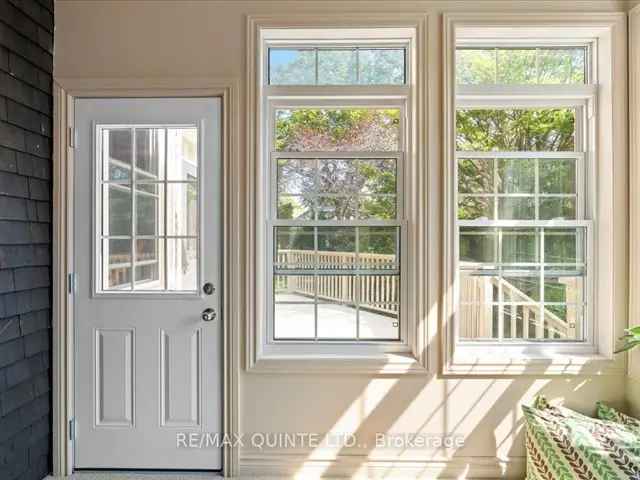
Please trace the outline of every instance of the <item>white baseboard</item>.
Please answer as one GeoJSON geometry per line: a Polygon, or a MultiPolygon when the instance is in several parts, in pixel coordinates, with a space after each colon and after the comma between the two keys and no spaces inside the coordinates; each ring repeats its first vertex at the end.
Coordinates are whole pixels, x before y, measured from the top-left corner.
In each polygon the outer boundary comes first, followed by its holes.
{"type": "Polygon", "coordinates": [[[525,471],[525,457],[512,457],[505,460],[494,457],[456,457],[451,459],[421,460],[387,460],[371,459],[364,455],[341,455],[333,459],[310,459],[307,455],[267,452],[240,455],[239,470],[239,478],[246,478],[333,478],[400,479],[523,479],[525,471]]]}

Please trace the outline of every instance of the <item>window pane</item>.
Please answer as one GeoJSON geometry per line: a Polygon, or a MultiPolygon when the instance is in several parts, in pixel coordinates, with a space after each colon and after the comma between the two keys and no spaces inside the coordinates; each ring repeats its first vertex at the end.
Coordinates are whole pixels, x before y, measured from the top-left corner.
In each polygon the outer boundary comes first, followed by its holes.
{"type": "Polygon", "coordinates": [[[277,160],[277,183],[278,193],[297,194],[307,194],[316,191],[316,160],[298,159],[283,159],[281,158],[277,160]]]}
{"type": "Polygon", "coordinates": [[[175,291],[197,291],[198,253],[197,239],[167,239],[166,256],[167,256],[168,290],[175,291]]]}
{"type": "Polygon", "coordinates": [[[349,159],[321,159],[319,162],[319,193],[357,193],[361,187],[361,182],[357,173],[357,164],[355,160],[349,159]]]}
{"type": "Polygon", "coordinates": [[[374,194],[395,194],[397,181],[397,167],[395,159],[360,159],[358,162],[358,180],[360,183],[359,189],[361,193],[374,194]]]}
{"type": "Polygon", "coordinates": [[[269,49],[269,83],[275,85],[310,85],[315,84],[315,51],[312,49],[303,50],[283,49],[269,49]]]}
{"type": "Polygon", "coordinates": [[[461,262],[484,263],[492,263],[496,261],[496,233],[495,229],[488,229],[464,227],[460,229],[459,250],[459,257],[461,262]]]}
{"type": "Polygon", "coordinates": [[[102,152],[103,158],[102,162],[103,172],[103,180],[109,180],[120,181],[129,179],[131,175],[131,169],[133,150],[132,129],[104,129],[102,139],[102,152]]]}
{"type": "Polygon", "coordinates": [[[315,216],[315,210],[316,210],[314,197],[310,195],[303,196],[299,195],[294,196],[288,195],[281,195],[278,197],[277,214],[277,218],[280,219],[303,220],[313,220],[315,216]]]}
{"type": "Polygon", "coordinates": [[[136,235],[162,235],[164,227],[164,184],[151,183],[153,184],[135,184],[136,200],[136,235]]]}
{"type": "Polygon", "coordinates": [[[498,159],[497,177],[498,187],[498,193],[535,193],[535,159],[510,159],[498,159]]]}
{"type": "Polygon", "coordinates": [[[394,85],[400,85],[405,83],[405,53],[404,49],[359,49],[359,84],[381,85],[385,84],[394,85]]]}
{"type": "Polygon", "coordinates": [[[356,66],[357,62],[355,49],[343,49],[333,50],[319,49],[317,53],[318,57],[318,84],[337,85],[356,84],[356,66]]]}
{"type": "Polygon", "coordinates": [[[503,220],[531,220],[535,219],[535,197],[502,197],[498,199],[498,219],[503,220]]]}
{"type": "Polygon", "coordinates": [[[397,305],[376,304],[374,305],[361,305],[359,311],[359,338],[373,340],[398,340],[400,336],[399,319],[398,321],[399,309],[397,305]]]}
{"type": "Polygon", "coordinates": [[[505,264],[540,263],[540,249],[539,230],[528,228],[506,228],[498,230],[501,237],[501,262],[505,264]]]}
{"type": "Polygon", "coordinates": [[[495,188],[494,185],[494,159],[480,159],[460,158],[458,161],[458,192],[471,194],[486,193],[493,193],[495,188]]]}
{"type": "Polygon", "coordinates": [[[586,47],[512,48],[471,48],[463,47],[456,50],[456,75],[458,84],[581,84],[586,82],[586,47]]]}
{"type": "Polygon", "coordinates": [[[198,143],[197,134],[198,130],[195,128],[171,128],[167,130],[167,180],[196,180],[198,177],[198,143]]]}
{"type": "Polygon", "coordinates": [[[398,306],[400,303],[400,279],[399,275],[383,275],[366,274],[360,276],[359,295],[359,301],[361,305],[368,305],[372,313],[380,313],[397,318],[398,306]]]}
{"type": "Polygon", "coordinates": [[[557,194],[570,194],[576,192],[576,159],[539,159],[540,193],[557,194]]]}
{"type": "Polygon", "coordinates": [[[130,289],[131,285],[131,251],[132,245],[130,239],[106,239],[102,241],[103,274],[103,287],[106,290],[121,289],[130,289]]]}
{"type": "Polygon", "coordinates": [[[576,201],[575,197],[563,198],[565,197],[541,197],[539,207],[539,219],[544,220],[560,219],[567,220],[576,220],[576,201]]]}
{"type": "Polygon", "coordinates": [[[568,108],[558,108],[554,109],[457,109],[457,133],[456,146],[458,151],[573,151],[575,146],[575,110],[568,108]]]}
{"type": "Polygon", "coordinates": [[[399,269],[399,227],[358,227],[358,252],[359,268],[365,270],[382,270],[399,269]]]}
{"type": "Polygon", "coordinates": [[[396,201],[396,197],[386,195],[384,196],[361,196],[359,199],[359,207],[358,218],[364,220],[368,220],[372,219],[377,220],[394,220],[397,216],[396,201]]]}
{"type": "Polygon", "coordinates": [[[583,264],[585,261],[586,231],[582,228],[574,228],[570,229],[545,229],[544,249],[545,259],[545,263],[574,264],[583,264]]]}
{"type": "Polygon", "coordinates": [[[277,151],[395,151],[399,150],[400,120],[400,109],[326,109],[306,108],[304,109],[280,109],[276,111],[275,146],[277,151]]]}
{"type": "Polygon", "coordinates": [[[167,193],[167,234],[171,236],[196,236],[198,233],[198,199],[197,184],[193,183],[169,183],[166,185],[167,193]]]}
{"type": "Polygon", "coordinates": [[[555,48],[557,49],[541,50],[538,56],[538,73],[539,83],[544,84],[577,84],[586,83],[586,48],[555,48]]]}
{"type": "Polygon", "coordinates": [[[494,219],[494,206],[495,202],[493,197],[473,196],[475,197],[463,197],[458,199],[458,220],[473,220],[486,219],[490,220],[494,219]]]}
{"type": "Polygon", "coordinates": [[[316,306],[313,304],[304,304],[274,303],[274,339],[310,339],[315,337],[315,314],[316,306]]]}
{"type": "Polygon", "coordinates": [[[318,204],[318,220],[352,220],[356,219],[357,199],[355,196],[321,196],[317,198],[318,204]]]}
{"type": "Polygon", "coordinates": [[[315,231],[314,227],[299,227],[276,227],[275,230],[275,266],[277,270],[288,269],[314,269],[316,266],[315,243],[315,231]]]}
{"type": "Polygon", "coordinates": [[[497,63],[497,84],[533,84],[537,83],[536,53],[536,49],[517,49],[498,49],[496,53],[497,63]]]}
{"type": "Polygon", "coordinates": [[[120,236],[131,236],[132,232],[131,193],[130,187],[125,185],[109,184],[103,185],[103,196],[102,200],[103,212],[103,235],[120,236]]]}
{"type": "Polygon", "coordinates": [[[545,302],[578,304],[583,302],[583,292],[584,274],[581,269],[578,276],[575,271],[569,271],[565,272],[551,269],[547,269],[545,277],[544,292],[544,298],[545,302]]]}
{"type": "Polygon", "coordinates": [[[491,84],[496,83],[496,53],[495,49],[476,49],[458,48],[456,51],[456,82],[459,84],[491,84]]]}
{"type": "Polygon", "coordinates": [[[355,298],[356,277],[350,276],[319,276],[318,281],[318,303],[317,309],[318,321],[318,338],[347,339],[354,339],[357,335],[357,314],[356,305],[350,302],[355,298]]]}
{"type": "Polygon", "coordinates": [[[164,178],[165,142],[165,129],[136,129],[135,133],[136,139],[136,180],[159,180],[164,178]]]}
{"type": "Polygon", "coordinates": [[[528,271],[523,271],[505,272],[502,276],[500,284],[500,294],[503,302],[518,303],[524,303],[539,302],[541,299],[540,277],[541,273],[539,269],[532,269],[528,271]]]}
{"type": "Polygon", "coordinates": [[[355,259],[356,245],[356,227],[317,227],[318,268],[322,270],[332,270],[353,269],[356,265],[355,259]]]}
{"type": "Polygon", "coordinates": [[[357,84],[366,85],[401,85],[406,83],[405,76],[405,48],[358,48],[354,47],[340,48],[322,48],[303,49],[269,48],[269,83],[273,85],[353,85],[357,84]]]}
{"type": "Polygon", "coordinates": [[[160,290],[164,289],[164,276],[162,275],[164,266],[164,240],[160,239],[138,239],[135,241],[136,255],[135,290],[160,290]]]}
{"type": "Polygon", "coordinates": [[[276,303],[288,302],[303,303],[314,303],[316,294],[316,278],[312,275],[276,275],[274,278],[274,293],[276,303]]]}

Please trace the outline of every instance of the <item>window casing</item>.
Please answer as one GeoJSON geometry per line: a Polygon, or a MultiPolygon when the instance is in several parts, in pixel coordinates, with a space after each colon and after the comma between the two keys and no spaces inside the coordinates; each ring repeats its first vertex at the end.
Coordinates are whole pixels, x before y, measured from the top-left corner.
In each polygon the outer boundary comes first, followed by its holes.
{"type": "Polygon", "coordinates": [[[612,345],[617,331],[623,324],[625,313],[619,306],[626,290],[622,269],[624,262],[624,194],[625,170],[623,90],[625,57],[624,20],[616,16],[600,16],[597,20],[567,19],[554,15],[538,15],[525,25],[519,17],[507,14],[497,15],[501,25],[487,15],[456,14],[445,17],[445,159],[445,231],[444,264],[445,296],[443,345],[445,358],[444,372],[458,374],[558,374],[615,372],[621,369],[620,362],[614,362],[612,345]],[[456,110],[462,99],[465,107],[513,107],[514,101],[530,108],[570,107],[582,109],[585,121],[579,131],[585,135],[585,193],[584,225],[572,225],[588,229],[584,256],[587,260],[587,280],[582,294],[587,301],[584,333],[582,341],[560,341],[556,338],[538,342],[527,339],[501,341],[465,341],[460,338],[459,309],[457,170],[456,145],[456,110]],[[538,45],[545,48],[561,45],[577,46],[588,45],[591,54],[587,57],[587,83],[554,85],[529,84],[455,84],[456,46],[507,47],[514,45],[538,45]],[[513,97],[505,102],[504,95],[513,97]]]}
{"type": "Polygon", "coordinates": [[[474,82],[474,72],[465,71],[456,96],[456,302],[458,306],[455,327],[457,342],[471,346],[485,343],[512,344],[567,342],[582,343],[592,339],[590,286],[593,274],[588,253],[592,243],[589,190],[585,175],[589,170],[590,135],[588,125],[593,122],[593,95],[585,95],[584,84],[590,83],[590,46],[509,45],[481,46],[457,45],[457,52],[465,55],[456,65],[457,80],[470,55],[492,53],[488,67],[495,61],[494,74],[474,82]],[[550,52],[561,58],[551,67],[564,73],[556,75],[542,74],[541,60],[550,52]],[[526,72],[510,84],[509,68],[526,72]],[[558,83],[565,81],[562,92],[542,79],[549,79],[558,83]],[[515,57],[502,68],[499,59],[515,57]],[[572,69],[576,64],[583,70],[577,73],[572,69]],[[533,83],[535,91],[527,89],[527,83],[533,83]],[[568,69],[561,63],[567,58],[568,69]],[[534,80],[527,82],[527,74],[534,80]]]}
{"type": "Polygon", "coordinates": [[[267,217],[266,294],[265,351],[296,355],[408,352],[409,334],[404,306],[406,301],[405,275],[406,223],[404,215],[405,195],[405,168],[410,116],[408,111],[410,63],[408,42],[379,44],[342,43],[338,45],[290,44],[264,45],[263,93],[265,156],[268,160],[267,217]],[[353,82],[319,82],[319,53],[324,49],[353,52],[357,59],[364,52],[381,51],[400,52],[403,64],[401,76],[396,69],[392,82],[384,79],[377,84],[363,83],[358,61],[353,82]],[[283,144],[279,119],[285,118],[284,124],[297,114],[317,117],[330,123],[356,118],[379,135],[367,135],[367,128],[347,130],[345,143],[339,135],[328,139],[321,134],[293,144],[283,144]],[[315,54],[313,80],[292,85],[269,85],[271,51],[304,50],[315,54]],[[283,182],[283,171],[290,175],[283,182]]]}

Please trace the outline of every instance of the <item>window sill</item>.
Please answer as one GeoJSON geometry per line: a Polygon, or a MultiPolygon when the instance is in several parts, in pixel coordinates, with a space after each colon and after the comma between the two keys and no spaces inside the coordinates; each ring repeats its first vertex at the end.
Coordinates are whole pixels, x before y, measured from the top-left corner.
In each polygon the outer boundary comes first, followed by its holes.
{"type": "Polygon", "coordinates": [[[344,356],[340,355],[290,355],[282,354],[276,355],[272,354],[259,356],[254,363],[249,365],[247,371],[255,373],[269,373],[290,374],[301,373],[308,374],[312,373],[323,374],[390,374],[394,375],[407,374],[427,374],[428,368],[410,353],[382,353],[377,354],[344,356]]]}
{"type": "Polygon", "coordinates": [[[533,376],[592,375],[625,375],[624,361],[600,354],[568,353],[541,355],[521,355],[517,356],[497,355],[474,355],[467,352],[454,354],[450,363],[444,366],[442,375],[459,376],[494,376],[529,375],[533,376]]]}

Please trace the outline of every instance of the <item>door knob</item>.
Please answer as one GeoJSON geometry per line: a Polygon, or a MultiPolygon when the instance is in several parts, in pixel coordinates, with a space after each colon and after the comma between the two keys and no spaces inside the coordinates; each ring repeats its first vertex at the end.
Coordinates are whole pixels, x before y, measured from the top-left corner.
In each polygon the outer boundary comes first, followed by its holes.
{"type": "Polygon", "coordinates": [[[217,315],[214,309],[210,308],[206,308],[202,313],[201,317],[203,321],[209,322],[215,320],[215,319],[217,315]]]}

